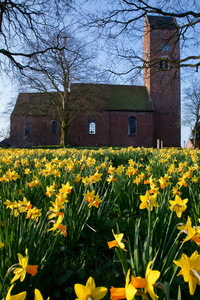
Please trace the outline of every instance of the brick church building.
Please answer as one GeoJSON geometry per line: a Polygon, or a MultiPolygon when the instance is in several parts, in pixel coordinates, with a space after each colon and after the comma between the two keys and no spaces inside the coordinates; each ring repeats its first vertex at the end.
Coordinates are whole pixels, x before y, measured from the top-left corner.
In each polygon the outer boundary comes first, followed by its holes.
{"type": "MultiPolygon", "coordinates": [[[[69,141],[72,146],[113,146],[156,147],[157,140],[162,141],[164,147],[180,147],[180,70],[174,67],[180,57],[178,26],[174,18],[170,17],[146,16],[144,29],[143,46],[144,72],[143,72],[144,86],[77,83],[71,85],[71,91],[74,95],[82,93],[84,99],[92,95],[92,100],[96,105],[96,109],[91,110],[83,110],[70,122],[68,130],[69,141]]],[[[56,108],[52,103],[48,94],[42,93],[20,93],[11,116],[11,135],[10,140],[11,146],[18,147],[27,147],[41,145],[55,145],[60,143],[61,131],[57,121],[56,108]]]]}

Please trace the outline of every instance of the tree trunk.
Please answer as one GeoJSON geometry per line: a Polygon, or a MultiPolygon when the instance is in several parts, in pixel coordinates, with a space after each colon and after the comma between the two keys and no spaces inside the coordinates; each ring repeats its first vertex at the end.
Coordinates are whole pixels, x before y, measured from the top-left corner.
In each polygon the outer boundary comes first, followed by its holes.
{"type": "Polygon", "coordinates": [[[195,124],[194,133],[194,140],[193,141],[194,149],[196,149],[196,145],[197,131],[197,125],[198,127],[197,123],[198,125],[197,121],[195,124]]]}
{"type": "Polygon", "coordinates": [[[66,121],[64,119],[61,124],[61,136],[60,145],[63,146],[69,146],[69,142],[68,129],[68,125],[66,121]]]}

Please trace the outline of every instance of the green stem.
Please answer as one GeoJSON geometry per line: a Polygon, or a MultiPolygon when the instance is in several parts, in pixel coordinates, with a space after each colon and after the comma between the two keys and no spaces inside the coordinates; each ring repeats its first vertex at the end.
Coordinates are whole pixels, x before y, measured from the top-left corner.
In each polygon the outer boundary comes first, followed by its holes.
{"type": "Polygon", "coordinates": [[[162,258],[163,256],[166,243],[168,235],[169,230],[171,223],[173,213],[174,209],[173,207],[172,213],[171,211],[170,217],[167,228],[164,241],[163,246],[163,247],[160,258],[160,264],[162,262],[162,258]]]}
{"type": "Polygon", "coordinates": [[[148,244],[147,242],[148,248],[147,247],[148,252],[147,250],[148,256],[148,263],[150,259],[150,246],[152,246],[152,239],[150,242],[151,234],[151,215],[150,204],[150,200],[149,202],[148,217],[148,244]]]}
{"type": "Polygon", "coordinates": [[[2,288],[0,292],[0,300],[2,298],[2,294],[5,283],[6,280],[11,271],[14,271],[12,270],[18,267],[21,267],[21,265],[17,264],[12,265],[9,269],[8,269],[3,281],[2,286],[2,288]]]}

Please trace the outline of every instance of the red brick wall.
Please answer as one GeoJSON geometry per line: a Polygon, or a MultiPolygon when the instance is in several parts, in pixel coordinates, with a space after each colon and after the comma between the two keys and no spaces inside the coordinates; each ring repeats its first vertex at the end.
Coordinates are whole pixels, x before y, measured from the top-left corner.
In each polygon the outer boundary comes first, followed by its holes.
{"type": "Polygon", "coordinates": [[[69,133],[70,143],[75,146],[79,145],[90,146],[129,146],[138,147],[142,146],[147,147],[153,147],[153,112],[138,112],[116,111],[105,111],[95,116],[94,116],[96,124],[96,134],[92,135],[87,133],[87,120],[89,116],[87,114],[83,114],[75,119],[71,124],[69,128],[69,133]],[[137,119],[137,134],[133,136],[128,135],[128,119],[131,115],[137,119]]]}
{"type": "MultiPolygon", "coordinates": [[[[105,111],[94,116],[96,124],[96,135],[88,134],[87,129],[87,122],[89,115],[87,114],[81,114],[69,125],[69,134],[70,144],[73,146],[114,146],[153,147],[153,134],[154,130],[153,125],[153,112],[137,112],[105,111]],[[137,132],[135,136],[128,135],[128,118],[131,116],[135,117],[137,121],[137,132]]],[[[44,117],[18,117],[11,115],[11,146],[22,147],[28,147],[42,145],[55,145],[60,143],[60,129],[57,135],[51,134],[51,119],[44,117]],[[31,122],[31,131],[30,135],[24,135],[24,126],[25,122],[31,122]]]]}
{"type": "Polygon", "coordinates": [[[11,115],[11,146],[22,147],[26,147],[42,145],[55,145],[60,143],[60,129],[58,126],[58,134],[52,134],[51,131],[51,122],[52,120],[46,117],[30,117],[32,116],[23,117],[15,116],[11,115]],[[24,134],[24,129],[25,123],[31,123],[31,133],[27,135],[24,134]]]}
{"type": "Polygon", "coordinates": [[[176,33],[176,29],[161,29],[151,30],[146,17],[143,45],[143,54],[145,60],[146,58],[146,50],[148,54],[147,60],[149,60],[151,66],[146,73],[144,68],[144,83],[148,89],[150,97],[153,101],[155,110],[155,137],[154,146],[156,146],[156,140],[158,139],[163,140],[164,146],[167,147],[175,146],[176,147],[180,146],[180,75],[180,71],[176,69],[172,62],[170,62],[170,69],[164,71],[159,68],[159,58],[166,56],[172,61],[176,61],[180,58],[179,42],[176,33]],[[169,51],[161,51],[161,44],[167,42],[169,46],[169,51]]]}

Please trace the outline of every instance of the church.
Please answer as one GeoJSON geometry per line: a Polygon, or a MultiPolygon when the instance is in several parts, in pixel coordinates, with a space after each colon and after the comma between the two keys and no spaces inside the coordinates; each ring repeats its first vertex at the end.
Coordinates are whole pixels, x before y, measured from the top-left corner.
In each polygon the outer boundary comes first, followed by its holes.
{"type": "MultiPolygon", "coordinates": [[[[124,85],[76,83],[71,84],[71,92],[74,96],[78,95],[85,99],[92,98],[93,103],[95,103],[94,109],[90,110],[84,109],[73,118],[68,127],[68,132],[69,144],[72,146],[111,146],[156,147],[159,141],[165,147],[180,147],[180,71],[177,66],[180,56],[178,25],[173,17],[154,16],[146,15],[145,18],[143,44],[143,58],[144,62],[143,75],[144,86],[124,85]]],[[[60,145],[61,131],[57,117],[56,108],[52,103],[48,94],[42,93],[20,93],[17,100],[11,116],[11,129],[10,144],[14,147],[27,147],[43,145],[60,145]]]]}

